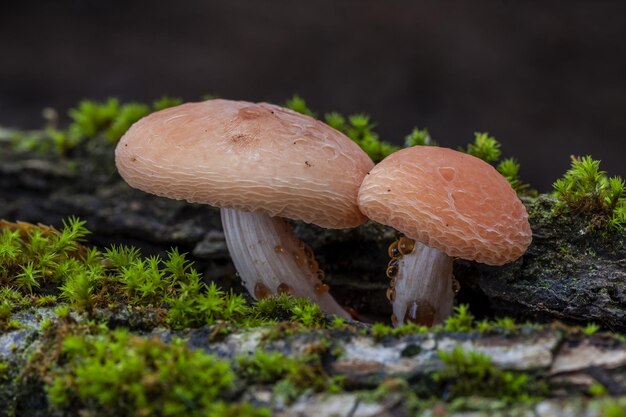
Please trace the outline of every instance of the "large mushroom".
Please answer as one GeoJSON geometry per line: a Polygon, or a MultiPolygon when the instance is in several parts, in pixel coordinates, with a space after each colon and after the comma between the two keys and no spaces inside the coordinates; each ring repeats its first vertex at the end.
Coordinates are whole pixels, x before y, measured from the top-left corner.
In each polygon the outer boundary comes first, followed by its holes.
{"type": "Polygon", "coordinates": [[[321,281],[323,275],[310,248],[296,237],[285,218],[298,220],[328,228],[346,228],[358,226],[366,220],[357,205],[358,190],[364,176],[375,164],[349,137],[312,118],[275,105],[216,99],[204,102],[183,104],[148,115],[133,125],[122,138],[116,148],[116,166],[128,185],[156,195],[219,207],[228,248],[236,268],[248,291],[257,299],[284,292],[313,300],[326,312],[349,318],[348,314],[328,292],[328,286],[321,281]]]}
{"type": "Polygon", "coordinates": [[[387,294],[393,306],[392,322],[395,326],[410,321],[429,326],[444,321],[451,312],[454,300],[453,277],[452,272],[454,256],[491,265],[500,265],[516,260],[525,252],[532,238],[526,209],[505,178],[490,165],[476,157],[449,149],[431,146],[416,146],[398,151],[381,161],[365,178],[358,194],[360,210],[371,219],[394,228],[405,235],[390,246],[389,253],[392,258],[387,269],[391,284],[387,294]]]}

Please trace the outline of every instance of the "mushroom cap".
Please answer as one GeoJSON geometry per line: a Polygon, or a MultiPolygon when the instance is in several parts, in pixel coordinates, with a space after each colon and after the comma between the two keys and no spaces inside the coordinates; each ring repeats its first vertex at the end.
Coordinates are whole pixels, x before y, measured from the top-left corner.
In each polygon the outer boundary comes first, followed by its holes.
{"type": "Polygon", "coordinates": [[[275,105],[216,99],[197,103],[187,103],[150,114],[134,124],[119,141],[115,152],[118,171],[130,186],[161,196],[220,207],[260,212],[307,222],[330,228],[354,227],[364,222],[365,218],[358,208],[357,201],[358,190],[364,176],[373,166],[371,159],[349,138],[325,124],[312,118],[275,105]]]}
{"type": "Polygon", "coordinates": [[[431,146],[417,146],[401,150],[387,157],[374,168],[362,183],[359,193],[359,205],[363,213],[373,220],[390,226],[425,245],[439,249],[449,255],[493,265],[501,265],[519,258],[526,250],[532,239],[532,235],[526,210],[507,180],[489,164],[473,156],[450,149],[431,146]]]}

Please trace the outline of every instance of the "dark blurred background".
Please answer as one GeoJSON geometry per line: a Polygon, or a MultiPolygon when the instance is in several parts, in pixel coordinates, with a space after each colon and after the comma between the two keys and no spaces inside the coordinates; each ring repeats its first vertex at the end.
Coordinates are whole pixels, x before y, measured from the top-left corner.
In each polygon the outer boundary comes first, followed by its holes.
{"type": "Polygon", "coordinates": [[[0,9],[0,125],[28,128],[42,127],[41,109],[49,105],[63,113],[83,98],[102,99],[115,95],[123,100],[150,101],[165,94],[191,101],[211,93],[226,98],[282,103],[294,93],[300,94],[318,114],[334,110],[343,113],[368,112],[376,122],[381,138],[399,144],[414,126],[427,127],[440,145],[452,147],[468,144],[475,131],[488,131],[502,142],[503,157],[514,156],[522,163],[522,178],[544,191],[569,167],[569,155],[592,154],[609,174],[626,176],[626,1],[490,1],[328,0],[308,1],[278,0],[166,1],[44,1],[4,2],[0,9]]]}

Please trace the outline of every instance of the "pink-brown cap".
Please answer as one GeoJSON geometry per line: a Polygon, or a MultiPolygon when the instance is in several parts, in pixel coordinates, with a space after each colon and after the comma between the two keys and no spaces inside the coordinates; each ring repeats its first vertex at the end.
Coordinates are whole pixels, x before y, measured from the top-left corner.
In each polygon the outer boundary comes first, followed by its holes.
{"type": "Polygon", "coordinates": [[[373,220],[390,226],[425,245],[439,249],[449,255],[493,265],[501,265],[519,258],[526,250],[532,239],[532,235],[526,210],[507,180],[490,165],[476,157],[449,149],[431,146],[417,146],[401,150],[387,157],[374,168],[362,183],[359,193],[359,205],[363,213],[373,220]]]}
{"type": "Polygon", "coordinates": [[[255,211],[303,221],[330,228],[356,227],[366,219],[356,205],[358,190],[364,176],[373,166],[371,159],[349,138],[325,124],[312,118],[275,105],[216,99],[197,103],[188,103],[153,113],[136,122],[121,139],[116,149],[116,164],[119,172],[129,185],[147,192],[171,198],[207,204],[218,207],[255,211]]]}

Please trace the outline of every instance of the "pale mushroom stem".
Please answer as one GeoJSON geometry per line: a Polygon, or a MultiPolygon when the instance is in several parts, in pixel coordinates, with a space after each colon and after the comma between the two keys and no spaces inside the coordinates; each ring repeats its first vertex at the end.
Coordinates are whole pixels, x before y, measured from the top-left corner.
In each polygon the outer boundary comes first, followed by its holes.
{"type": "Polygon", "coordinates": [[[453,259],[443,252],[407,238],[403,237],[398,241],[394,242],[390,248],[390,255],[394,249],[397,255],[392,257],[387,273],[392,279],[391,286],[388,291],[388,297],[392,303],[393,310],[392,321],[395,326],[408,322],[429,326],[443,322],[451,314],[454,300],[453,279],[453,259]]]}
{"type": "Polygon", "coordinates": [[[221,208],[222,223],[227,245],[235,267],[245,286],[255,299],[260,299],[281,293],[288,293],[294,296],[307,298],[319,305],[323,312],[350,319],[350,315],[342,308],[328,292],[328,286],[319,279],[323,276],[311,249],[296,236],[291,227],[284,219],[264,214],[221,208]]]}

